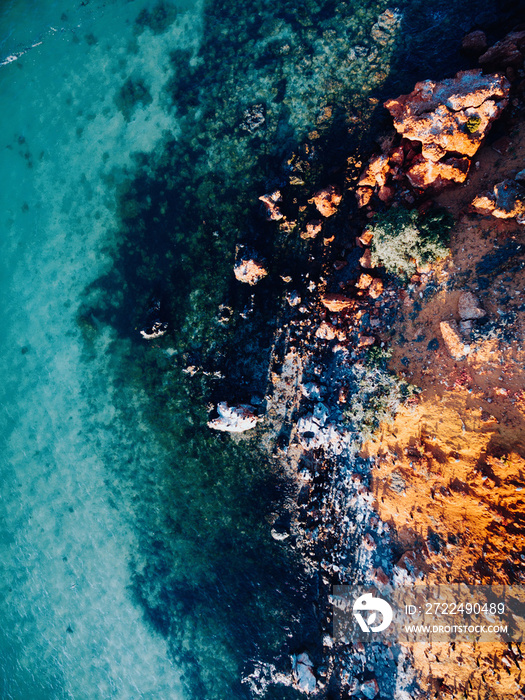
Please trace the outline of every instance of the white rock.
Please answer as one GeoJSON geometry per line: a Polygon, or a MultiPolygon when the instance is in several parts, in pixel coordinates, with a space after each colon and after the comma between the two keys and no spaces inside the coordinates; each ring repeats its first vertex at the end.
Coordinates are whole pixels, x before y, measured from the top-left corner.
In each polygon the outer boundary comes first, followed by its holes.
{"type": "Polygon", "coordinates": [[[361,692],[364,696],[370,700],[373,700],[379,692],[379,688],[376,679],[372,679],[361,684],[360,688],[361,692]]]}
{"type": "Polygon", "coordinates": [[[316,679],[313,670],[313,664],[307,653],[301,653],[300,655],[292,657],[292,666],[295,683],[295,687],[302,692],[309,694],[316,690],[316,679]]]}
{"type": "Polygon", "coordinates": [[[208,427],[215,430],[231,432],[243,432],[255,427],[258,419],[254,414],[252,408],[246,405],[232,406],[230,407],[227,402],[221,402],[216,406],[219,416],[207,423],[208,427]]]}

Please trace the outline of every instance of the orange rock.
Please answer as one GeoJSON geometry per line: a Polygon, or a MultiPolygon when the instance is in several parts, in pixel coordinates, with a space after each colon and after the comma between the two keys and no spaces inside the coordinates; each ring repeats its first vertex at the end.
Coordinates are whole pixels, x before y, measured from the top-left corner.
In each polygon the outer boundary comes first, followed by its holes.
{"type": "Polygon", "coordinates": [[[322,221],[318,220],[312,220],[306,224],[306,231],[300,233],[301,238],[305,239],[309,239],[314,238],[321,232],[322,228],[322,221]]]}
{"type": "Polygon", "coordinates": [[[381,279],[376,278],[372,282],[369,288],[368,287],[368,292],[371,298],[376,299],[381,296],[384,290],[384,285],[381,279]]]}
{"type": "Polygon", "coordinates": [[[321,298],[321,302],[330,312],[338,312],[343,311],[349,309],[353,307],[355,302],[351,299],[340,294],[326,294],[321,298]]]}
{"type": "Polygon", "coordinates": [[[234,273],[237,280],[241,282],[246,283],[252,286],[258,283],[258,282],[269,274],[263,263],[257,260],[249,258],[242,258],[237,261],[234,267],[234,273]]]}
{"type": "Polygon", "coordinates": [[[371,285],[373,281],[373,277],[371,275],[367,274],[361,274],[359,279],[356,284],[357,289],[367,289],[371,285]]]}
{"type": "Polygon", "coordinates": [[[342,195],[339,188],[335,185],[331,185],[314,194],[313,198],[308,202],[314,203],[319,212],[325,217],[329,217],[336,213],[337,209],[342,199],[342,195]]]}
{"type": "Polygon", "coordinates": [[[481,213],[490,214],[498,218],[517,218],[520,222],[525,216],[525,188],[519,183],[513,180],[506,180],[494,186],[493,193],[489,193],[477,196],[472,202],[472,206],[481,213]]]}
{"type": "Polygon", "coordinates": [[[373,269],[375,266],[372,261],[371,257],[371,253],[370,249],[366,249],[364,253],[359,260],[360,266],[366,269],[373,269]]]}
{"type": "Polygon", "coordinates": [[[272,193],[263,195],[259,197],[259,200],[262,201],[265,206],[266,220],[280,220],[284,216],[280,210],[278,205],[282,200],[281,192],[277,190],[272,193]]]}
{"type": "Polygon", "coordinates": [[[381,187],[385,185],[390,167],[389,164],[389,159],[387,155],[378,155],[371,159],[371,160],[365,169],[358,182],[358,187],[369,187],[373,188],[377,186],[381,187]]]}
{"type": "Polygon", "coordinates": [[[360,243],[364,246],[370,245],[371,242],[373,238],[373,234],[371,230],[365,229],[365,230],[358,239],[360,243]]]}
{"type": "Polygon", "coordinates": [[[358,208],[361,208],[365,206],[369,203],[373,193],[373,189],[369,187],[358,187],[355,192],[358,208]]]}
{"type": "Polygon", "coordinates": [[[430,186],[438,187],[452,183],[460,183],[465,182],[470,164],[469,158],[449,158],[448,160],[440,162],[434,162],[420,156],[413,160],[413,164],[407,172],[407,178],[414,187],[421,189],[425,189],[430,186]]]}
{"type": "Polygon", "coordinates": [[[449,321],[444,321],[440,323],[440,328],[443,339],[450,354],[453,359],[458,360],[464,359],[469,350],[468,346],[464,345],[461,339],[457,322],[453,320],[449,321]]]}

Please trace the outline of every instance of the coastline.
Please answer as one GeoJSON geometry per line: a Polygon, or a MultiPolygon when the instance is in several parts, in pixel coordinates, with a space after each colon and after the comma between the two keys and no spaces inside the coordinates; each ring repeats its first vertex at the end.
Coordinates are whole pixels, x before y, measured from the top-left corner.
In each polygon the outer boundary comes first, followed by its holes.
{"type": "MultiPolygon", "coordinates": [[[[409,284],[381,274],[381,291],[344,307],[348,297],[326,293],[343,279],[359,280],[371,270],[362,257],[369,240],[357,235],[357,246],[338,245],[344,253],[333,253],[328,218],[316,235],[324,242],[309,259],[323,262],[319,276],[305,266],[303,276],[312,279],[308,293],[300,292],[299,311],[279,329],[270,364],[269,397],[261,439],[286,476],[295,483],[295,498],[272,519],[272,536],[297,548],[318,586],[319,647],[297,644],[291,674],[262,666],[248,678],[254,693],[272,682],[294,685],[313,697],[362,693],[367,697],[425,697],[432,687],[439,698],[449,698],[452,685],[465,689],[487,687],[486,673],[493,663],[478,651],[460,672],[455,665],[473,650],[463,645],[445,661],[426,662],[421,645],[338,643],[331,638],[331,591],[334,584],[369,584],[380,590],[386,586],[411,583],[516,583],[525,575],[520,561],[500,573],[501,562],[523,540],[518,525],[514,545],[493,544],[500,552],[485,571],[467,566],[478,556],[461,550],[464,526],[442,519],[445,530],[413,522],[414,503],[431,513],[435,490],[447,480],[442,464],[425,506],[423,481],[405,465],[425,457],[429,472],[439,450],[452,451],[453,461],[508,460],[511,453],[519,471],[524,449],[524,428],[521,410],[523,305],[516,303],[505,314],[488,303],[489,292],[482,293],[484,307],[496,318],[492,345],[476,336],[466,361],[459,363],[438,321],[457,313],[458,289],[479,289],[469,273],[492,256],[491,247],[523,239],[523,228],[511,217],[505,220],[484,216],[482,240],[471,233],[481,216],[469,205],[483,188],[514,176],[525,162],[523,143],[524,111],[522,74],[506,71],[513,79],[512,104],[491,136],[484,138],[466,182],[421,196],[417,204],[425,212],[433,200],[454,216],[450,256],[413,274],[409,284]],[[355,402],[360,379],[370,392],[370,378],[380,371],[415,383],[419,391],[403,403],[397,395],[388,407],[391,413],[367,428],[366,435],[353,432],[341,409],[348,399],[355,402]],[[448,425],[433,430],[439,437],[434,449],[428,446],[428,432],[436,399],[442,402],[436,413],[448,425]],[[465,391],[471,393],[470,405],[481,401],[480,416],[492,408],[490,418],[472,419],[472,408],[464,407],[465,391]],[[451,568],[437,541],[454,541],[456,568],[451,568]],[[486,420],[502,425],[493,432],[490,447],[484,437],[476,454],[476,435],[487,434],[486,420]],[[491,365],[506,368],[495,394],[491,386],[491,365]],[[458,437],[463,415],[469,415],[466,443],[458,437]],[[413,488],[410,504],[400,508],[399,497],[413,488]],[[481,384],[461,380],[468,366],[481,384]],[[511,418],[503,405],[507,396],[517,405],[511,418]],[[368,338],[379,352],[371,360],[368,338]],[[352,317],[366,318],[352,330],[352,317]],[[409,340],[428,343],[426,352],[409,340]],[[434,328],[429,330],[428,313],[434,316],[434,328]],[[449,358],[433,366],[435,356],[449,358]]],[[[504,683],[497,673],[498,697],[513,697],[518,688],[516,673],[508,671],[504,683]]],[[[520,288],[521,255],[517,246],[505,260],[512,258],[513,282],[520,288]]],[[[505,644],[493,648],[506,666],[505,644]]],[[[509,520],[520,511],[517,503],[506,512],[509,520]]],[[[473,537],[475,512],[466,531],[473,537]]],[[[459,466],[450,472],[458,483],[459,466]]],[[[458,488],[459,499],[470,487],[458,488]]],[[[485,527],[478,537],[491,537],[485,527]]],[[[499,298],[507,297],[500,282],[499,298]]],[[[295,299],[295,290],[286,296],[295,299]]]]}

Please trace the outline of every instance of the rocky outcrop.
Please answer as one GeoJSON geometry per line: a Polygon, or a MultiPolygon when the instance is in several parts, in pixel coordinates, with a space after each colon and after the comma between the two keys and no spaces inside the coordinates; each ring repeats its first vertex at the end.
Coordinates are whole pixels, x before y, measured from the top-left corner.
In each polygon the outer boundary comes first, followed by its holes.
{"type": "Polygon", "coordinates": [[[484,214],[490,214],[495,217],[504,219],[515,218],[520,223],[525,223],[525,186],[520,182],[516,180],[504,180],[494,186],[493,191],[485,194],[479,195],[472,201],[472,207],[478,212],[484,214]]]}
{"type": "Polygon", "coordinates": [[[484,75],[480,69],[458,72],[455,78],[437,82],[429,80],[418,83],[411,93],[385,102],[385,106],[391,113],[396,131],[401,137],[401,142],[393,145],[392,140],[385,148],[385,152],[372,158],[359,179],[356,191],[358,206],[368,205],[375,191],[381,201],[388,203],[397,191],[407,187],[422,191],[430,188],[435,191],[449,184],[464,182],[468,173],[472,156],[476,153],[494,121],[498,118],[509,101],[510,82],[502,75],[484,75]]]}
{"type": "Polygon", "coordinates": [[[388,101],[384,104],[392,115],[396,131],[405,138],[419,143],[422,151],[406,169],[407,178],[417,187],[426,187],[444,184],[449,180],[462,182],[466,177],[470,158],[475,154],[493,122],[507,105],[510,85],[506,78],[500,75],[483,75],[481,70],[471,70],[458,73],[455,78],[437,83],[429,80],[417,83],[413,92],[388,101]],[[467,157],[460,159],[457,154],[467,157]]]}
{"type": "Polygon", "coordinates": [[[244,432],[255,427],[257,423],[258,419],[255,415],[251,406],[247,405],[229,406],[227,402],[220,402],[217,406],[218,417],[207,422],[208,427],[214,430],[237,433],[244,432]]]}
{"type": "Polygon", "coordinates": [[[329,217],[335,214],[342,198],[341,190],[335,185],[330,185],[314,194],[314,196],[308,201],[314,204],[323,217],[329,217]]]}

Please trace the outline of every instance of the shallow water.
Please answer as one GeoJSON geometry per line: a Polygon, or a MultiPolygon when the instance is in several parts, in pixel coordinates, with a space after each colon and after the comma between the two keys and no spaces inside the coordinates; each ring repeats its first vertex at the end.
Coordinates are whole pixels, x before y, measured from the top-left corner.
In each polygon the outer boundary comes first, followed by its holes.
{"type": "MultiPolygon", "coordinates": [[[[297,628],[309,639],[307,584],[292,551],[270,539],[267,517],[283,497],[284,487],[253,437],[235,441],[206,429],[206,400],[225,391],[264,396],[266,365],[279,299],[271,280],[258,291],[249,324],[237,312],[252,300],[232,283],[231,268],[236,242],[248,232],[273,263],[284,255],[269,227],[261,223],[255,197],[282,177],[281,163],[312,128],[318,129],[336,163],[344,161],[346,148],[366,140],[375,105],[367,100],[372,91],[386,89],[390,63],[413,51],[415,58],[397,78],[405,86],[419,70],[420,45],[403,50],[402,28],[416,9],[429,37],[453,23],[450,8],[405,2],[388,44],[375,45],[369,31],[388,4],[262,3],[250,8],[230,3],[168,4],[94,0],[84,3],[11,0],[0,14],[1,174],[1,348],[0,425],[2,434],[0,525],[0,684],[3,698],[239,698],[251,696],[240,679],[254,657],[276,657],[297,628]],[[137,331],[153,294],[162,298],[172,331],[158,343],[145,344],[137,331]],[[259,102],[265,105],[266,126],[253,134],[241,128],[244,109],[259,102]],[[230,303],[237,313],[229,327],[216,323],[219,303],[230,303]],[[192,377],[181,370],[192,363],[208,370],[192,377]],[[335,105],[333,120],[322,121],[328,105],[335,105]],[[212,374],[229,371],[225,387],[212,374]]],[[[459,36],[473,19],[459,2],[465,21],[454,30],[459,36]]],[[[297,697],[291,689],[278,689],[276,698],[297,697]]],[[[441,57],[431,69],[441,70],[448,60],[441,57]]]]}

